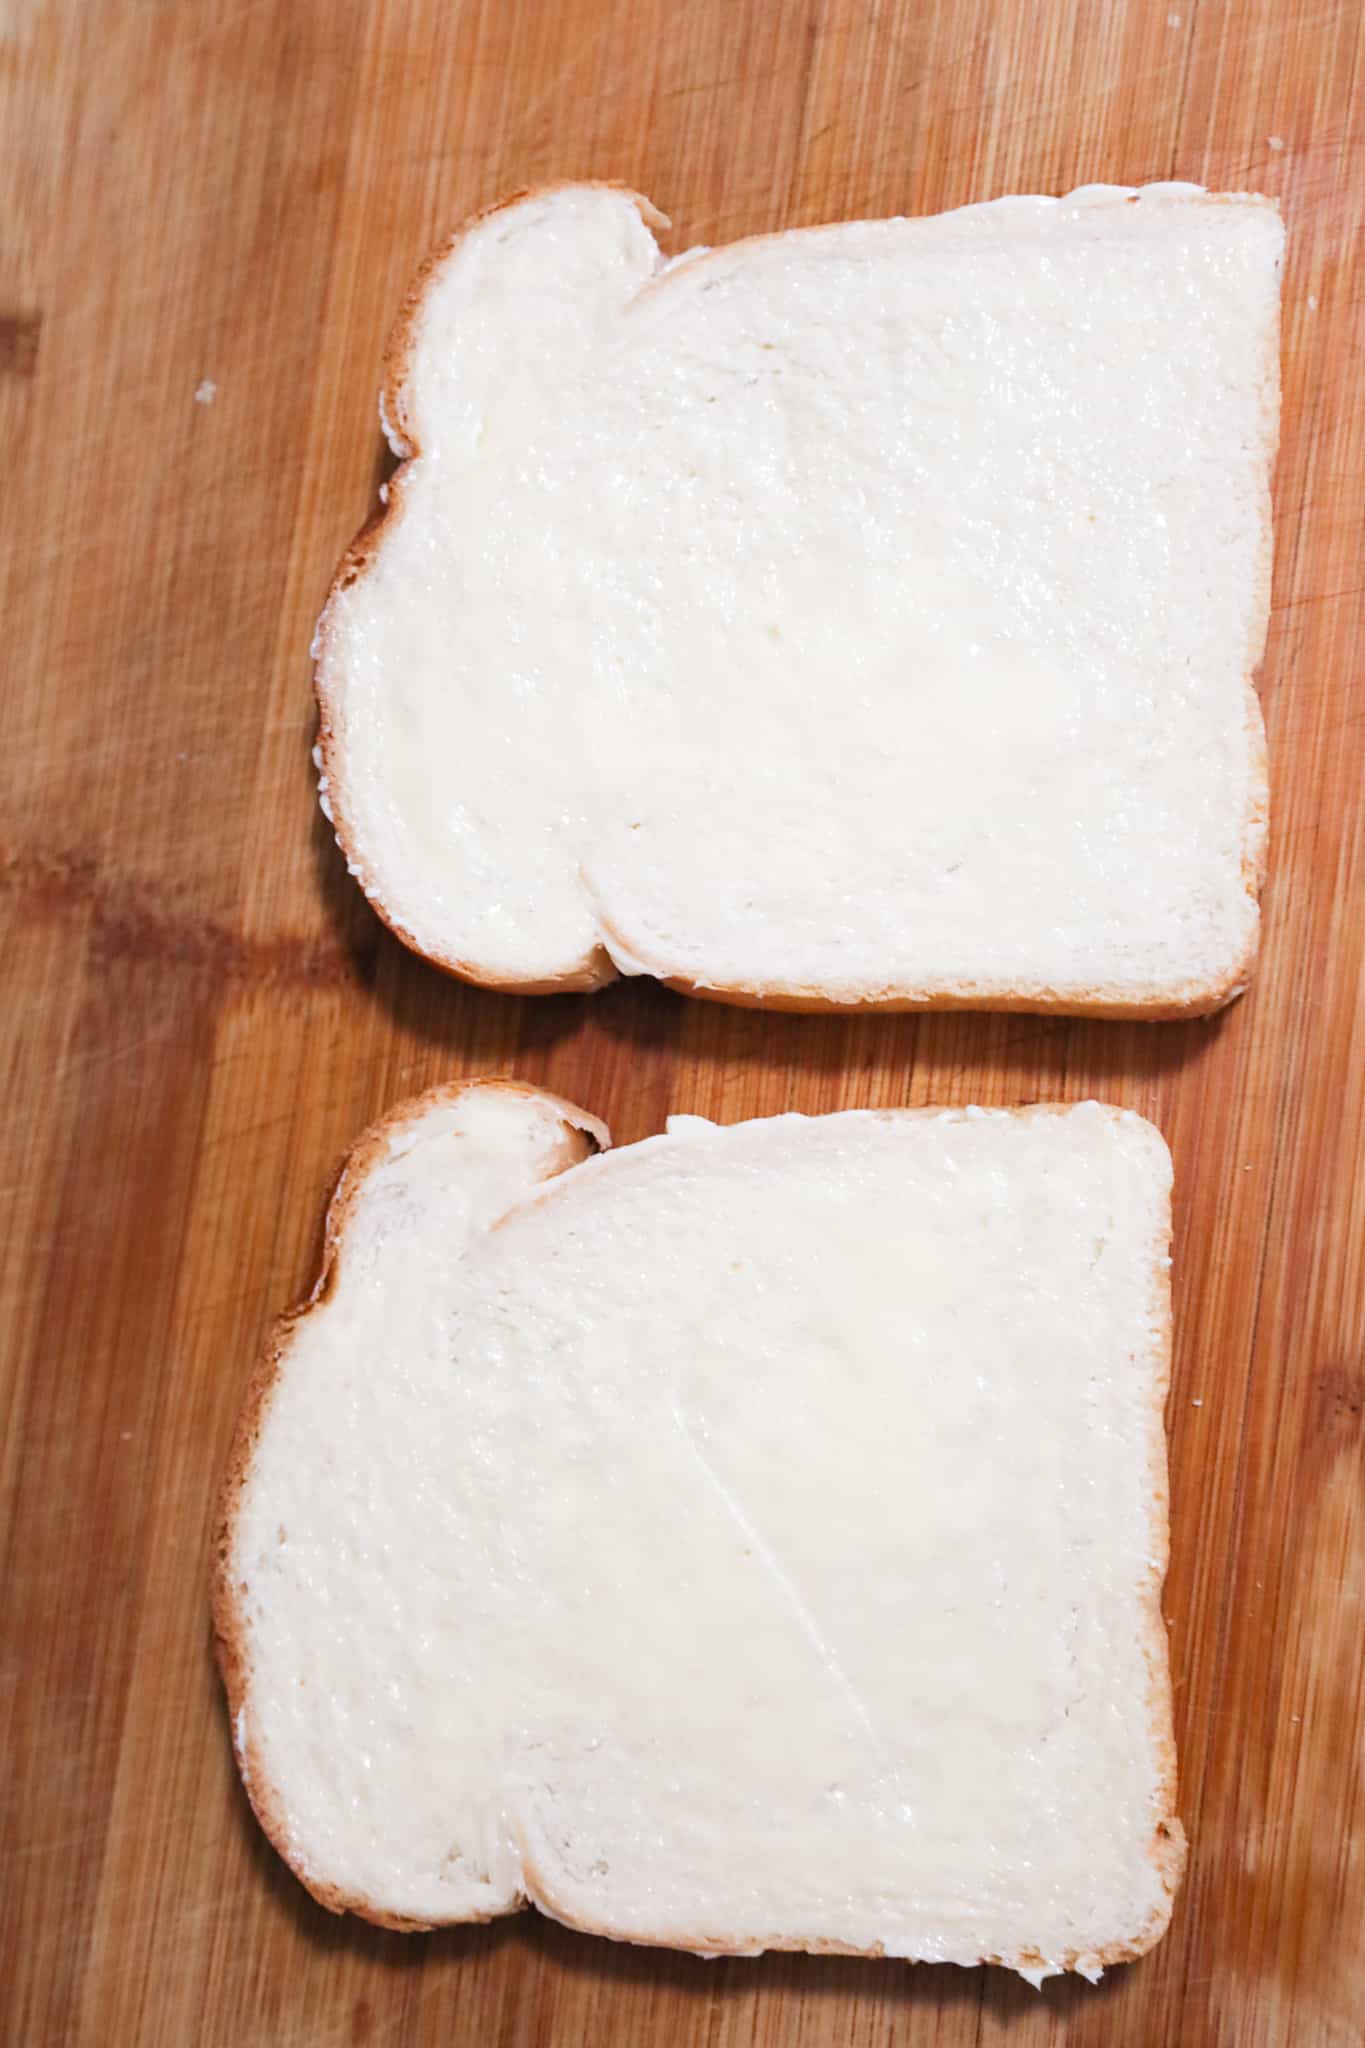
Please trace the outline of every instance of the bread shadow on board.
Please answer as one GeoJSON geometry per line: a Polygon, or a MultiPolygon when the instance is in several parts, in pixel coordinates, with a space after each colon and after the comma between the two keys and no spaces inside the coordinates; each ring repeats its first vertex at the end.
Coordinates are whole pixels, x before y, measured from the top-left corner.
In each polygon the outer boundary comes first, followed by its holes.
{"type": "Polygon", "coordinates": [[[448,1050],[462,1072],[505,1067],[522,1051],[546,1050],[577,1029],[583,997],[531,998],[496,993],[465,984],[418,958],[387,929],[346,867],[330,826],[315,803],[310,840],[318,891],[349,981],[360,987],[387,1017],[403,1038],[437,1050],[448,1050]]]}
{"type": "Polygon", "coordinates": [[[981,1097],[996,1104],[1074,1098],[1116,1089],[1135,1105],[1145,1083],[1198,1064],[1216,1047],[1227,1015],[1165,1023],[977,1012],[799,1017],[694,1004],[696,1014],[687,1031],[687,1050],[692,1056],[720,1058],[728,1066],[768,1067],[775,1074],[823,1076],[830,1099],[790,1105],[829,1110],[902,1100],[908,1103],[965,1102],[981,1097]]]}
{"type": "MultiPolygon", "coordinates": [[[[906,1963],[894,1960],[770,1952],[760,1957],[703,1959],[675,1951],[620,1943],[570,1930],[531,1909],[492,1921],[411,1935],[383,1929],[349,1915],[334,1915],[316,1902],[266,1841],[234,1771],[231,1802],[234,1824],[244,1837],[248,1882],[268,1898],[270,1918],[287,1922],[295,1939],[321,1962],[342,1957],[359,1959],[397,1978],[421,1976],[424,1999],[432,1996],[436,1976],[478,1966],[513,1944],[539,1984],[545,1977],[590,1979],[599,1996],[667,1992],[671,2005],[657,2037],[644,2027],[636,2039],[678,2042],[677,2001],[699,2009],[698,2035],[705,2025],[703,2013],[754,1997],[811,2006],[878,2008],[912,2007],[938,2013],[987,2010],[997,2024],[1036,2022],[1041,2008],[1055,2015],[1108,2000],[1122,1983],[1127,1966],[1109,1971],[1096,1987],[1075,1976],[1052,1978],[1038,1992],[1008,1970],[906,1963]]],[[[223,1744],[230,1744],[225,1713],[220,1711],[223,1744]]]]}
{"type": "Polygon", "coordinates": [[[595,994],[527,997],[497,993],[462,983],[417,957],[386,928],[349,874],[326,819],[316,810],[311,834],[318,889],[352,978],[364,987],[404,1037],[450,1053],[467,1072],[549,1052],[558,1042],[590,1032],[644,1054],[668,1051],[839,1082],[839,1102],[800,1102],[802,1108],[853,1106],[871,1098],[872,1076],[882,1077],[875,1099],[887,1101],[886,1079],[900,1072],[915,1079],[914,1100],[955,1099],[989,1077],[1002,1100],[1031,1100],[1162,1075],[1199,1062],[1214,1046],[1235,1008],[1182,1022],[1149,1022],[981,1012],[807,1015],[739,1008],[680,995],[647,978],[618,980],[595,994]],[[923,1093],[926,1079],[938,1090],[938,1097],[923,1093]]]}

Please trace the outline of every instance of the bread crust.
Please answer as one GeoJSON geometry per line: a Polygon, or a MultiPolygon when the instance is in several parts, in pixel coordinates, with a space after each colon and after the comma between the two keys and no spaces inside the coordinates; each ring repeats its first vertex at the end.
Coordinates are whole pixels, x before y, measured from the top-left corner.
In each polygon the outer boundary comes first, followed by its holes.
{"type": "MultiPolygon", "coordinates": [[[[536,188],[520,188],[469,217],[424,260],[404,300],[383,356],[380,409],[387,437],[401,461],[376,509],[345,552],[328,592],[313,643],[315,692],[319,721],[316,756],[323,804],[349,868],[379,917],[405,946],[444,972],[469,984],[504,993],[536,995],[594,991],[622,975],[610,927],[600,928],[599,943],[580,961],[544,979],[520,980],[420,942],[388,901],[381,880],[368,868],[348,805],[341,684],[334,673],[336,600],[372,567],[400,513],[407,467],[423,455],[407,405],[420,320],[431,289],[470,231],[500,212],[565,188],[612,190],[627,196],[651,230],[670,226],[648,199],[619,180],[557,180],[536,188]]],[[[839,996],[819,987],[741,982],[704,984],[641,958],[637,966],[680,993],[740,1007],[810,1015],[964,1010],[1166,1021],[1215,1013],[1243,993],[1254,973],[1260,938],[1259,900],[1266,876],[1269,796],[1265,730],[1254,678],[1264,652],[1271,594],[1272,537],[1269,481],[1262,498],[1256,608],[1246,657],[1245,712],[1251,759],[1249,802],[1242,832],[1242,881],[1258,913],[1243,954],[1221,973],[1177,996],[1132,997],[1109,985],[1077,990],[1000,988],[966,978],[939,985],[919,983],[873,995],[839,996]]],[[[1278,310],[1262,385],[1268,479],[1278,445],[1278,310]]],[[[689,258],[688,267],[720,260],[752,242],[778,239],[772,233],[750,236],[689,258]]],[[[1259,194],[1202,194],[1208,204],[1279,206],[1259,194]]],[[[671,272],[666,265],[645,289],[665,289],[671,272]]],[[[1116,199],[1138,195],[1115,186],[1116,199]]]]}
{"type": "MultiPolygon", "coordinates": [[[[747,1942],[712,1930],[628,1932],[575,1912],[538,1865],[530,1841],[520,1840],[523,1886],[504,1908],[428,1920],[394,1914],[367,1896],[352,1894],[318,1876],[294,1853],[279,1792],[266,1775],[247,1723],[250,1671],[240,1585],[232,1568],[238,1510],[272,1394],[295,1332],[310,1313],[331,1298],[348,1228],[370,1172],[386,1159],[391,1139],[437,1104],[481,1087],[504,1089],[550,1104],[564,1119],[563,1153],[529,1199],[552,1199],[560,1177],[611,1144],[602,1122],[559,1097],[506,1079],[439,1086],[399,1104],[364,1133],[342,1163],[327,1206],[320,1275],[304,1300],[274,1323],[247,1386],[221,1490],[214,1535],[211,1612],[215,1652],[225,1691],[236,1760],[250,1804],[271,1845],[320,1905],[395,1932],[424,1932],[438,1926],[483,1923],[533,1907],[573,1930],[635,1945],[677,1949],[703,1956],[754,1956],[769,1950],[885,1958],[884,1944],[858,1948],[832,1940],[790,1938],[777,1932],[747,1942]]],[[[1186,1860],[1186,1838],[1177,1813],[1178,1775],[1166,1624],[1160,1605],[1169,1556],[1169,1495],[1164,1410],[1170,1382],[1172,1327],[1169,1270],[1170,1197],[1152,1258],[1152,1314],[1162,1342],[1150,1405],[1148,1469],[1152,1515],[1152,1557],[1142,1597],[1149,1719],[1159,1769],[1150,1856],[1162,1886],[1162,1900],[1133,1940],[1046,1960],[1037,1950],[982,1954],[976,1962],[1007,1967],[1029,1976],[1062,1970],[1090,1974],[1145,1954],[1165,1933],[1186,1860]]],[[[1006,1112],[1019,1119],[1065,1115],[1077,1105],[1039,1103],[1006,1112]]],[[[889,1118],[924,1120],[943,1115],[942,1105],[864,1112],[889,1118]]],[[[1103,1105],[1113,1121],[1134,1113],[1103,1105]]],[[[1165,1150],[1164,1138],[1147,1124],[1165,1150]]]]}
{"type": "Polygon", "coordinates": [[[1073,997],[1062,991],[1000,994],[964,984],[877,996],[834,999],[809,989],[766,987],[760,990],[741,985],[706,985],[665,973],[657,977],[669,988],[695,998],[736,1007],[791,1014],[825,1015],[834,1013],[905,1014],[932,1012],[969,1012],[1050,1015],[1132,1021],[1175,1021],[1214,1014],[1243,993],[1252,977],[1258,947],[1257,936],[1225,978],[1203,987],[1191,999],[1134,1003],[1095,992],[1073,997]]]}

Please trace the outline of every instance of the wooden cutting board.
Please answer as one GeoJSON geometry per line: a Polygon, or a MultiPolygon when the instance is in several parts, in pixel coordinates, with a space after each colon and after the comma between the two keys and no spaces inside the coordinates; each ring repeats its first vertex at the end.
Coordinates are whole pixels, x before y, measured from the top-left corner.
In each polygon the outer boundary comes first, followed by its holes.
{"type": "Polygon", "coordinates": [[[5,434],[3,1068],[0,1396],[0,2036],[9,2043],[450,2044],[807,2048],[828,2043],[1346,2048],[1365,2039],[1365,1810],[1361,1802],[1365,1288],[1365,694],[1362,27],[1350,0],[245,0],[241,5],[8,1],[0,15],[0,416],[5,434]],[[547,1085],[607,1116],[619,1141],[656,1131],[670,1109],[729,1119],[792,1108],[1105,1096],[1157,1119],[1177,1159],[1174,1554],[1168,1592],[1191,1869],[1168,1940],[1101,1986],[826,1958],[701,1963],[578,1937],[538,1919],[418,1939],[330,1919],[264,1847],[237,1784],[209,1651],[205,1596],[210,1508],[245,1373],[269,1316],[311,1280],[323,1186],[343,1146],[386,1104],[436,1079],[501,1069],[547,1085]],[[1274,773],[1275,839],[1263,967],[1254,991],[1219,1020],[1157,1027],[1006,1018],[803,1020],[721,1011],[631,983],[593,998],[508,1000],[442,981],[384,934],[347,878],[313,800],[308,636],[332,567],[385,473],[372,404],[384,332],[428,243],[467,211],[518,185],[577,174],[629,179],[673,215],[675,247],[844,215],[928,211],[1008,191],[1177,177],[1280,194],[1290,228],[1274,618],[1262,681],[1274,773]]]}

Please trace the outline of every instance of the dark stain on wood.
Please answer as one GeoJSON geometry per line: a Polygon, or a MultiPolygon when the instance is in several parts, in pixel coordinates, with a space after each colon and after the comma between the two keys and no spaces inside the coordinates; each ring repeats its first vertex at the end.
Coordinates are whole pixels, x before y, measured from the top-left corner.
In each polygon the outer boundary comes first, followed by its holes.
{"type": "Polygon", "coordinates": [[[1317,1399],[1315,1420],[1319,1429],[1328,1435],[1358,1434],[1365,1409],[1365,1372],[1358,1363],[1332,1361],[1324,1367],[1317,1381],[1317,1399]]]}
{"type": "Polygon", "coordinates": [[[22,914],[46,920],[80,915],[87,925],[90,966],[105,970],[116,962],[204,977],[221,989],[240,985],[321,989],[374,982],[376,952],[383,940],[379,923],[362,903],[357,915],[316,935],[285,932],[270,937],[246,934],[225,922],[199,915],[142,879],[107,872],[91,853],[80,851],[28,852],[7,848],[0,852],[0,895],[22,914]]]}
{"type": "Polygon", "coordinates": [[[43,321],[42,312],[0,312],[0,374],[30,379],[36,372],[43,321]]]}

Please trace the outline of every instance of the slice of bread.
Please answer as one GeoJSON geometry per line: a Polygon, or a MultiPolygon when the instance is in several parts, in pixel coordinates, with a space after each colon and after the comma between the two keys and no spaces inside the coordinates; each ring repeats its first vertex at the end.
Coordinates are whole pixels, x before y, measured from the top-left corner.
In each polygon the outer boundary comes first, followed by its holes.
{"type": "Polygon", "coordinates": [[[595,986],[619,972],[651,974],[695,994],[782,1007],[975,1007],[1170,1016],[1213,1009],[1241,990],[1255,960],[1267,809],[1263,732],[1251,677],[1264,645],[1270,578],[1269,475],[1277,434],[1279,218],[1272,201],[1169,185],[995,201],[942,216],[804,229],[662,261],[647,201],[609,185],[568,185],[517,198],[469,223],[421,274],[390,346],[381,414],[403,466],[339,572],[316,639],[322,799],[353,871],[383,918],[416,951],[471,981],[530,992],[595,986]]]}
{"type": "Polygon", "coordinates": [[[306,1309],[279,1325],[248,1397],[224,1493],[214,1613],[238,1762],[266,1833],[320,1901],[401,1928],[489,1918],[531,1902],[576,1928],[708,1953],[797,1948],[1095,1973],[1160,1938],[1183,1864],[1164,1623],[1170,1158],[1158,1133],[1137,1115],[1102,1106],[791,1115],[724,1128],[683,1116],[663,1136],[589,1159],[606,1134],[581,1112],[531,1092],[477,1083],[419,1097],[370,1133],[347,1166],[328,1218],[324,1273],[306,1309]]]}

